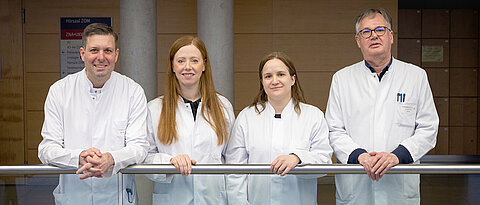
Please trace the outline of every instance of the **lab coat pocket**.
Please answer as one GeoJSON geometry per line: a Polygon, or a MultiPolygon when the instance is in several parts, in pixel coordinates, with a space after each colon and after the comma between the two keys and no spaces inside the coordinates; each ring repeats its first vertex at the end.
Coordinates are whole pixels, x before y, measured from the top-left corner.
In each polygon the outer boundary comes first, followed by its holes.
{"type": "Polygon", "coordinates": [[[395,108],[395,114],[394,123],[399,126],[402,127],[414,127],[415,125],[415,121],[417,108],[417,104],[415,103],[410,103],[406,102],[408,103],[396,103],[395,108]]]}
{"type": "Polygon", "coordinates": [[[55,200],[55,204],[60,205],[66,204],[65,205],[71,204],[68,199],[68,197],[65,193],[61,193],[59,190],[59,189],[58,185],[53,192],[53,193],[55,200]]]}
{"type": "Polygon", "coordinates": [[[337,204],[348,204],[353,198],[353,188],[358,182],[353,174],[336,174],[335,176],[336,192],[336,196],[337,204]]]}
{"type": "Polygon", "coordinates": [[[404,191],[405,199],[415,199],[421,197],[419,196],[420,190],[420,175],[418,174],[405,174],[401,176],[403,176],[404,188],[403,193],[404,191]]]}
{"type": "Polygon", "coordinates": [[[113,121],[112,132],[112,134],[114,138],[111,143],[114,144],[115,147],[112,148],[121,148],[125,146],[125,140],[127,124],[128,124],[126,120],[116,120],[118,121],[113,121]]]}
{"type": "Polygon", "coordinates": [[[170,197],[170,195],[168,194],[161,194],[153,193],[153,199],[152,204],[155,205],[159,205],[172,204],[170,197]]]}

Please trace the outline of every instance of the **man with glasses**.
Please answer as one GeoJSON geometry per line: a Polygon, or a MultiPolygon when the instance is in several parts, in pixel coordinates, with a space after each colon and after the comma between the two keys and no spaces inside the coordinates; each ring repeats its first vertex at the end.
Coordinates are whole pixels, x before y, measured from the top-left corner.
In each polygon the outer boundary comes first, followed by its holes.
{"type": "Polygon", "coordinates": [[[425,71],[419,67],[393,58],[391,52],[393,37],[391,18],[384,9],[369,9],[357,16],[355,40],[363,55],[364,60],[340,70],[333,76],[326,113],[326,117],[330,132],[329,141],[340,164],[360,164],[365,168],[366,175],[336,174],[336,194],[337,204],[420,204],[419,187],[419,174],[394,174],[384,175],[390,168],[398,164],[419,163],[419,159],[435,146],[439,120],[434,103],[432,94],[425,71]]]}

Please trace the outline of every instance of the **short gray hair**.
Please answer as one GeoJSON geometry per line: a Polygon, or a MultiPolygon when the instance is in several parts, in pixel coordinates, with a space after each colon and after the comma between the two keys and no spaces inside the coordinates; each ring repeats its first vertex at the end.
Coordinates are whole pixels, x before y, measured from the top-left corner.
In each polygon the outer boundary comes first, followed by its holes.
{"type": "Polygon", "coordinates": [[[103,23],[91,23],[93,24],[89,24],[84,30],[82,34],[82,47],[86,49],[87,38],[93,35],[111,35],[114,37],[115,43],[115,48],[117,48],[118,35],[112,28],[112,27],[107,25],[103,23]]]}
{"type": "Polygon", "coordinates": [[[355,33],[358,33],[359,31],[359,25],[362,20],[367,17],[371,18],[375,17],[375,16],[377,13],[382,15],[385,19],[387,24],[388,29],[392,30],[392,19],[388,13],[384,9],[380,8],[376,9],[372,8],[362,12],[356,19],[355,28],[355,33]]]}

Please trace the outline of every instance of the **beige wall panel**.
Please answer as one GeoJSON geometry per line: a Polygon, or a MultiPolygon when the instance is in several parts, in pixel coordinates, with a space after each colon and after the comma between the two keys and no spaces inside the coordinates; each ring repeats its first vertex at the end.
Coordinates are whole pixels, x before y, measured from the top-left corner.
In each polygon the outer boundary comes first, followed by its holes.
{"type": "MultiPolygon", "coordinates": [[[[280,51],[273,48],[273,34],[236,34],[234,37],[234,68],[235,72],[258,72],[258,67],[263,57],[274,51],[280,51]]],[[[289,55],[289,53],[286,54],[289,55]]]]}
{"type": "Polygon", "coordinates": [[[477,89],[478,69],[474,68],[451,68],[450,71],[450,96],[453,97],[470,97],[477,96],[477,89]]]}
{"type": "Polygon", "coordinates": [[[157,92],[158,96],[160,96],[164,94],[165,92],[164,93],[165,87],[165,79],[166,73],[157,73],[157,84],[158,84],[157,88],[157,92]]]}
{"type": "Polygon", "coordinates": [[[273,25],[274,33],[334,33],[355,34],[355,27],[354,23],[357,16],[365,9],[381,7],[387,10],[393,19],[393,30],[396,32],[398,3],[396,0],[385,1],[375,0],[353,1],[346,0],[330,1],[304,0],[302,1],[288,0],[274,0],[273,5],[273,25]]]}
{"type": "Polygon", "coordinates": [[[436,144],[435,148],[428,152],[429,155],[448,155],[449,141],[449,131],[448,127],[439,127],[436,144]]]}
{"type": "Polygon", "coordinates": [[[59,39],[58,34],[31,34],[25,36],[25,68],[26,72],[60,72],[60,64],[59,43],[59,39]]]}
{"type": "Polygon", "coordinates": [[[422,67],[449,67],[449,52],[450,54],[449,40],[447,39],[422,39],[422,46],[442,46],[443,50],[443,61],[439,62],[425,62],[423,58],[422,60],[422,67]]]}
{"type": "Polygon", "coordinates": [[[440,119],[440,126],[448,126],[449,124],[449,99],[447,98],[434,98],[435,105],[440,119]]]}
{"type": "Polygon", "coordinates": [[[424,68],[427,73],[430,86],[432,90],[434,97],[448,97],[449,95],[449,75],[450,69],[446,68],[424,68]]]}
{"type": "Polygon", "coordinates": [[[421,10],[417,9],[399,9],[398,12],[398,34],[399,38],[421,38],[421,21],[422,17],[421,10]]]}
{"type": "Polygon", "coordinates": [[[48,93],[49,87],[56,81],[60,78],[60,73],[27,73],[25,78],[26,82],[26,110],[29,111],[35,111],[33,110],[39,111],[43,110],[46,97],[48,93]]]}
{"type": "Polygon", "coordinates": [[[359,61],[363,60],[361,52],[357,45],[353,35],[351,34],[274,34],[274,50],[282,51],[288,54],[294,63],[297,71],[336,71],[344,67],[358,62],[359,61]]]}
{"type": "MultiPolygon", "coordinates": [[[[24,86],[23,69],[23,52],[22,47],[23,43],[22,34],[21,13],[22,1],[5,0],[0,2],[0,31],[0,68],[1,66],[0,86],[0,165],[4,165],[23,164],[25,155],[24,146],[24,97],[23,90],[24,86]]],[[[10,177],[2,177],[2,179],[8,179],[10,177]]]]}
{"type": "Polygon", "coordinates": [[[448,38],[449,36],[449,23],[450,15],[449,10],[441,9],[425,9],[423,10],[422,19],[422,38],[448,38]]]}
{"type": "Polygon", "coordinates": [[[449,154],[452,155],[475,155],[477,152],[477,127],[450,127],[449,140],[449,154]]]}
{"type": "Polygon", "coordinates": [[[120,32],[120,21],[119,17],[120,13],[120,1],[116,0],[104,0],[100,1],[96,0],[72,1],[66,1],[36,0],[25,0],[26,19],[25,30],[26,33],[59,33],[59,25],[60,17],[112,17],[113,27],[115,31],[120,32]]]}
{"type": "Polygon", "coordinates": [[[478,10],[470,9],[452,9],[450,15],[450,38],[478,38],[478,31],[479,19],[478,10]]]}
{"type": "Polygon", "coordinates": [[[26,149],[37,149],[39,144],[43,138],[42,139],[41,132],[41,131],[44,119],[44,112],[42,111],[27,111],[26,122],[27,130],[26,128],[27,141],[27,145],[26,149]]]}
{"type": "Polygon", "coordinates": [[[157,37],[157,72],[166,72],[166,68],[168,61],[167,61],[169,57],[169,50],[174,41],[181,37],[185,35],[192,35],[196,36],[196,34],[194,33],[185,33],[183,34],[158,34],[157,37]]]}
{"type": "Polygon", "coordinates": [[[314,105],[320,108],[324,113],[326,110],[326,108],[332,76],[333,76],[334,72],[298,72],[298,74],[300,81],[307,103],[314,105]]]}
{"type": "Polygon", "coordinates": [[[478,39],[450,39],[450,66],[453,67],[478,67],[478,39]]]}
{"type": "Polygon", "coordinates": [[[421,65],[421,55],[422,57],[421,50],[421,40],[419,39],[398,39],[398,59],[407,62],[417,65],[421,65]]]}
{"type": "Polygon", "coordinates": [[[273,24],[272,26],[273,18],[273,0],[244,0],[240,1],[234,1],[234,33],[273,33],[273,24]]]}
{"type": "Polygon", "coordinates": [[[260,82],[256,80],[258,79],[258,73],[256,72],[245,72],[243,73],[235,73],[235,95],[234,110],[238,110],[240,111],[251,103],[252,103],[254,98],[257,94],[259,89],[260,82]]]}
{"type": "Polygon", "coordinates": [[[27,155],[27,161],[29,165],[31,165],[42,164],[38,157],[38,150],[36,149],[29,149],[27,153],[28,157],[27,155]]]}
{"type": "Polygon", "coordinates": [[[197,2],[194,0],[177,0],[173,1],[167,0],[157,1],[157,33],[197,33],[197,2]]]}
{"type": "Polygon", "coordinates": [[[449,122],[450,126],[477,126],[477,98],[450,98],[449,107],[450,107],[449,112],[449,122]]]}

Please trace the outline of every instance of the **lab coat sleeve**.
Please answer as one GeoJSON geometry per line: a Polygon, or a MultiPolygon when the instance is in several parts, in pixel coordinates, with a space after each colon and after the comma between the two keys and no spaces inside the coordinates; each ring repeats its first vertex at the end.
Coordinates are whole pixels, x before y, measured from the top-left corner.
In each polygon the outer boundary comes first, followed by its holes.
{"type": "MultiPolygon", "coordinates": [[[[229,139],[232,135],[232,131],[235,121],[235,116],[234,112],[233,107],[229,101],[225,98],[225,100],[223,103],[225,111],[226,125],[227,133],[228,135],[227,144],[229,139]]],[[[225,164],[225,154],[227,147],[228,146],[224,146],[224,150],[222,152],[222,160],[225,164]]]]}
{"type": "MultiPolygon", "coordinates": [[[[146,164],[170,164],[170,160],[173,156],[170,155],[165,153],[159,153],[158,148],[155,143],[159,140],[158,139],[155,133],[156,133],[154,129],[158,129],[158,124],[153,126],[152,113],[149,107],[148,111],[147,122],[147,140],[149,145],[148,149],[148,153],[146,158],[144,162],[146,164]]],[[[146,174],[145,176],[151,180],[157,182],[170,183],[173,178],[172,174],[165,175],[167,174],[146,174]]]]}
{"type": "Polygon", "coordinates": [[[316,121],[313,125],[311,133],[311,136],[309,136],[310,144],[309,150],[302,149],[298,149],[293,152],[298,156],[301,161],[301,165],[310,164],[331,164],[332,150],[329,144],[328,135],[329,135],[328,126],[325,120],[322,112],[319,110],[314,116],[316,121]]]}
{"type": "Polygon", "coordinates": [[[83,149],[68,149],[64,147],[64,135],[63,116],[62,101],[63,97],[60,85],[56,83],[50,87],[45,103],[44,108],[45,117],[41,133],[43,139],[38,147],[38,156],[42,163],[62,167],[79,168],[79,156],[83,149]]]}
{"type": "Polygon", "coordinates": [[[349,155],[356,149],[361,147],[353,141],[351,137],[347,133],[345,123],[344,115],[342,109],[341,98],[341,94],[338,81],[338,72],[333,77],[328,100],[326,114],[326,120],[328,124],[329,130],[329,136],[330,144],[333,149],[335,155],[338,160],[342,163],[346,164],[348,160],[349,155]]]}
{"type": "Polygon", "coordinates": [[[129,109],[129,119],[128,119],[125,137],[125,147],[118,150],[110,151],[114,159],[113,173],[117,173],[121,169],[133,164],[139,164],[143,162],[147,154],[148,143],[146,139],[146,130],[147,132],[146,123],[147,115],[146,98],[143,89],[137,84],[131,93],[128,100],[131,101],[129,109]]]}
{"type": "Polygon", "coordinates": [[[417,110],[415,122],[415,130],[413,136],[407,138],[400,143],[410,152],[414,162],[418,160],[423,156],[430,150],[435,146],[439,123],[439,118],[435,106],[432,93],[429,85],[427,76],[425,71],[422,69],[422,74],[421,84],[419,85],[420,93],[418,97],[417,110]]]}
{"type": "MultiPolygon", "coordinates": [[[[225,160],[226,164],[247,164],[248,162],[247,144],[245,139],[247,135],[247,131],[244,127],[247,121],[244,115],[244,113],[240,113],[234,125],[225,153],[225,160]]],[[[235,174],[228,174],[226,177],[227,196],[229,204],[248,204],[247,197],[247,175],[235,174]]]]}

